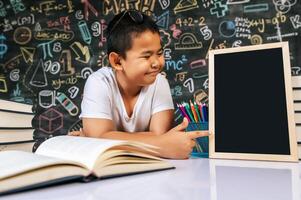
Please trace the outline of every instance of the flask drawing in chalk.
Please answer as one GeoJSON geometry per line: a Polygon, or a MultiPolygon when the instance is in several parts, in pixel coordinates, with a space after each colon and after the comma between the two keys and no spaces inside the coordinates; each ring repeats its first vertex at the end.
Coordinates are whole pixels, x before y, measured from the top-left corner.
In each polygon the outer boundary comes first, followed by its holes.
{"type": "Polygon", "coordinates": [[[78,114],[79,110],[77,106],[63,93],[59,92],[57,92],[56,95],[56,100],[58,100],[58,101],[64,108],[65,109],[66,109],[71,116],[76,116],[78,114]]]}

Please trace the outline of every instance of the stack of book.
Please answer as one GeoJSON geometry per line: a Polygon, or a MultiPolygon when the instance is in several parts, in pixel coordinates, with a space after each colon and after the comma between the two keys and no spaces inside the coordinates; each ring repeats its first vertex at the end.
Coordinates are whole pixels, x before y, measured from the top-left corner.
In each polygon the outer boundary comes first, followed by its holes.
{"type": "Polygon", "coordinates": [[[292,76],[293,97],[294,105],[294,109],[295,115],[294,113],[295,118],[296,128],[297,140],[298,144],[299,160],[301,160],[301,76],[292,76]]]}
{"type": "Polygon", "coordinates": [[[33,138],[33,130],[31,122],[35,114],[32,111],[32,105],[25,104],[11,101],[3,100],[0,99],[0,151],[13,150],[21,150],[31,152],[34,143],[33,138]]]}

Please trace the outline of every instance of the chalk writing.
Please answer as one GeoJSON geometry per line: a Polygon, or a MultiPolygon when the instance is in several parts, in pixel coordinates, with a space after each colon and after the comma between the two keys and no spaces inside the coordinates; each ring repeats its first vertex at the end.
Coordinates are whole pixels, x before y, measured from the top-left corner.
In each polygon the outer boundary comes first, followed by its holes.
{"type": "MultiPolygon", "coordinates": [[[[34,138],[39,142],[53,136],[66,134],[72,124],[76,122],[80,113],[80,106],[85,83],[92,73],[103,67],[110,66],[106,49],[108,33],[106,29],[113,16],[127,9],[133,9],[141,11],[155,20],[157,25],[160,29],[160,36],[165,64],[161,74],[167,78],[170,85],[172,97],[175,103],[194,99],[199,103],[208,103],[208,52],[212,50],[282,41],[288,41],[290,50],[291,72],[292,76],[301,76],[300,42],[301,16],[301,3],[296,0],[251,1],[247,0],[179,0],[175,1],[165,0],[59,0],[30,1],[20,0],[0,0],[0,99],[5,99],[22,102],[33,103],[33,108],[37,115],[32,122],[35,129],[34,138]]],[[[179,117],[179,111],[175,109],[175,118],[179,117]]],[[[242,76],[247,76],[246,70],[242,70],[242,76]]],[[[133,39],[140,36],[139,32],[133,39]]],[[[242,62],[242,69],[246,66],[242,62]]]]}

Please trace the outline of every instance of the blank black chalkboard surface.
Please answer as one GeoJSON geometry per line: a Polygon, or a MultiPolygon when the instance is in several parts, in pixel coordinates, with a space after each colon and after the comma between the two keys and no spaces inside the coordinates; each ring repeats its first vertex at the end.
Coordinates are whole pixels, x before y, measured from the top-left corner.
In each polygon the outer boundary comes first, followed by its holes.
{"type": "Polygon", "coordinates": [[[286,161],[297,161],[297,145],[296,138],[293,105],[288,42],[280,42],[267,44],[216,50],[210,51],[209,56],[209,130],[213,133],[210,137],[210,158],[248,159],[257,160],[286,161]]]}

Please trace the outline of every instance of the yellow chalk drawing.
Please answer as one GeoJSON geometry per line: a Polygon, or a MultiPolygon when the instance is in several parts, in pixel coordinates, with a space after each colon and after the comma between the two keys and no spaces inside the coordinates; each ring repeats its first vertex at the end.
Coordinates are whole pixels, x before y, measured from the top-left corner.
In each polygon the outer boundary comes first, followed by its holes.
{"type": "Polygon", "coordinates": [[[91,58],[90,53],[88,46],[84,46],[80,43],[79,42],[75,42],[70,46],[76,55],[77,57],[75,59],[80,62],[84,63],[88,63],[90,59],[91,58]]]}
{"type": "Polygon", "coordinates": [[[71,75],[75,73],[75,70],[73,66],[72,68],[71,55],[71,51],[69,50],[63,50],[59,59],[59,61],[62,65],[62,70],[60,74],[62,76],[67,76],[71,75]]]}
{"type": "Polygon", "coordinates": [[[7,93],[8,92],[7,87],[6,81],[4,76],[2,75],[0,75],[0,92],[5,93],[7,93]]]}
{"type": "Polygon", "coordinates": [[[30,29],[27,27],[18,27],[14,32],[13,39],[14,37],[14,41],[18,44],[22,44],[21,45],[27,44],[30,41],[32,37],[32,33],[30,29]]]}
{"type": "Polygon", "coordinates": [[[179,41],[178,43],[175,43],[175,48],[176,50],[189,49],[198,49],[203,47],[202,42],[198,41],[196,37],[193,33],[185,33],[180,36],[179,41]]]}
{"type": "Polygon", "coordinates": [[[21,52],[24,60],[27,64],[32,63],[33,63],[34,54],[35,52],[35,48],[29,47],[20,47],[21,52]]]}
{"type": "Polygon", "coordinates": [[[195,0],[181,0],[176,6],[174,9],[174,13],[176,14],[180,12],[191,10],[199,7],[197,1],[195,0]]]}
{"type": "Polygon", "coordinates": [[[13,69],[15,68],[20,64],[21,60],[20,60],[22,56],[21,54],[20,54],[16,56],[7,61],[4,65],[4,69],[13,69]]]}

